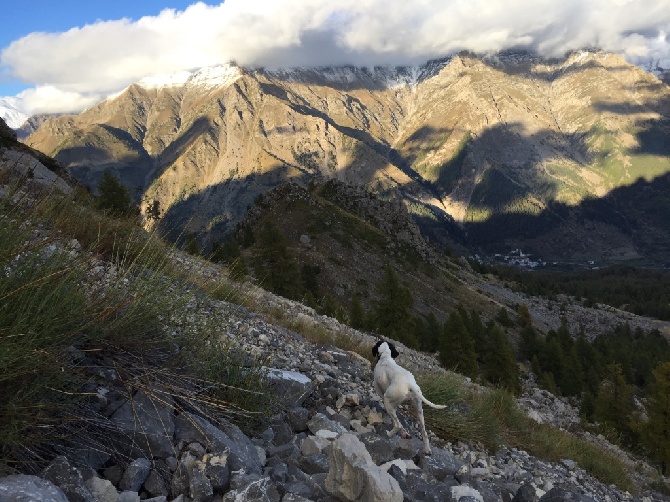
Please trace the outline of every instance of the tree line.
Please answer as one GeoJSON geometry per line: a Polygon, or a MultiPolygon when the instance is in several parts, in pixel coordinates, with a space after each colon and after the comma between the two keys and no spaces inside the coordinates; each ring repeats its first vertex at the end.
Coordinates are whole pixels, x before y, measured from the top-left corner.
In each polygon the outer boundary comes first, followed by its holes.
{"type": "Polygon", "coordinates": [[[635,314],[652,317],[663,320],[670,320],[670,275],[669,271],[645,269],[624,265],[617,265],[595,270],[576,270],[556,272],[546,271],[536,271],[530,272],[507,266],[486,267],[486,271],[493,273],[510,284],[513,288],[533,296],[554,297],[560,293],[582,299],[586,306],[593,306],[598,303],[605,304],[624,309],[635,314]],[[648,287],[652,283],[654,287],[648,287]]]}

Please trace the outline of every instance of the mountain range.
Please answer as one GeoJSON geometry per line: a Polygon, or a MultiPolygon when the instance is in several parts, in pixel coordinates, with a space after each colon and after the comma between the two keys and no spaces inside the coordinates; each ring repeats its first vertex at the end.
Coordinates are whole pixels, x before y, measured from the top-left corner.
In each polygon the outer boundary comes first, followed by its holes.
{"type": "Polygon", "coordinates": [[[27,144],[55,158],[74,176],[94,189],[103,171],[110,170],[129,188],[144,210],[157,200],[161,209],[160,225],[178,235],[194,233],[206,248],[227,238],[259,195],[289,180],[305,185],[311,180],[335,179],[364,187],[382,199],[403,201],[427,238],[439,246],[492,253],[521,248],[547,260],[570,262],[666,264],[670,241],[670,87],[658,77],[607,52],[583,50],[551,61],[518,51],[486,56],[463,53],[418,67],[253,69],[229,65],[144,79],[78,115],[66,115],[46,120],[26,139],[27,144]]]}

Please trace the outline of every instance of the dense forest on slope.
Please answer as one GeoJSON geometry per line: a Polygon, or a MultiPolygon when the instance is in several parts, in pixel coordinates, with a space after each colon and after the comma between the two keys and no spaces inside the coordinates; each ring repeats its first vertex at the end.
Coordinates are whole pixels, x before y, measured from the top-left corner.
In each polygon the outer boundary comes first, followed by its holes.
{"type": "Polygon", "coordinates": [[[557,272],[549,271],[528,271],[508,266],[495,266],[488,269],[509,284],[512,288],[533,296],[553,297],[560,294],[572,296],[583,301],[585,305],[590,306],[601,303],[626,310],[632,313],[664,320],[670,320],[670,272],[665,270],[654,270],[622,265],[617,265],[596,270],[584,269],[557,272]]]}

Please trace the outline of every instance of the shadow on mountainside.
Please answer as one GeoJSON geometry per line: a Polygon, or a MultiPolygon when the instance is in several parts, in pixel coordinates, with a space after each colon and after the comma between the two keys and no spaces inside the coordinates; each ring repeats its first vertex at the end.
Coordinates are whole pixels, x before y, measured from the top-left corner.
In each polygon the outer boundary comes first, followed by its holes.
{"type": "Polygon", "coordinates": [[[306,184],[310,178],[303,174],[297,174],[290,166],[278,164],[265,173],[252,175],[241,178],[233,178],[187,195],[170,206],[163,215],[158,224],[158,231],[171,241],[181,244],[192,234],[197,236],[198,241],[202,248],[209,249],[213,243],[221,242],[230,236],[249,208],[259,196],[284,183],[291,181],[306,184]]]}
{"type": "MultiPolygon", "coordinates": [[[[448,245],[450,240],[490,248],[512,245],[516,247],[527,241],[541,238],[560,228],[563,236],[572,232],[576,239],[594,224],[613,229],[632,246],[660,261],[662,249],[670,249],[670,241],[661,235],[670,235],[665,220],[670,221],[670,192],[667,188],[670,163],[664,160],[670,152],[664,138],[669,137],[663,120],[641,125],[637,131],[638,146],[626,152],[635,160],[637,156],[651,155],[659,157],[660,166],[645,171],[645,165],[640,166],[639,179],[629,186],[616,186],[602,199],[589,194],[596,193],[595,186],[585,189],[587,176],[574,172],[581,169],[602,178],[609,176],[608,167],[595,165],[607,155],[589,149],[589,137],[586,133],[564,134],[549,130],[526,134],[521,123],[497,124],[470,140],[461,154],[439,166],[438,182],[431,183],[409,167],[419,148],[402,157],[398,151],[379,141],[366,131],[339,125],[322,112],[307,106],[288,103],[294,111],[319,118],[345,135],[355,139],[362,145],[348,165],[336,175],[345,180],[361,161],[369,162],[375,157],[387,160],[408,175],[413,182],[398,189],[405,200],[418,205],[423,203],[413,198],[418,187],[438,197],[462,195],[471,208],[464,228],[467,239],[448,216],[425,203],[420,211],[414,211],[415,218],[424,232],[434,243],[448,245]],[[571,192],[578,202],[571,205],[555,201],[560,190],[571,192]]],[[[298,181],[304,184],[323,175],[278,159],[278,164],[266,174],[231,180],[187,197],[171,206],[161,223],[162,230],[169,229],[173,238],[186,232],[203,233],[205,243],[217,242],[231,231],[257,196],[283,182],[298,181]]],[[[445,132],[424,126],[409,137],[413,142],[445,132]]],[[[568,241],[558,242],[559,251],[567,253],[575,246],[568,241]]],[[[592,242],[605,246],[607,238],[599,239],[594,234],[592,242]]],[[[367,178],[362,184],[370,184],[373,179],[367,178]]],[[[279,87],[272,92],[284,91],[279,87]]]]}

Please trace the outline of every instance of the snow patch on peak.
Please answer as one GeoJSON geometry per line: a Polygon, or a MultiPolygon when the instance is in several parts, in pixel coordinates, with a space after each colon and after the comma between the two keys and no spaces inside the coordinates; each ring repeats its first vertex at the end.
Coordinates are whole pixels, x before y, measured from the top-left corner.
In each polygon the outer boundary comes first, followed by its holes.
{"type": "Polygon", "coordinates": [[[20,103],[18,99],[13,97],[2,97],[0,100],[0,116],[10,128],[17,129],[21,127],[29,117],[28,115],[19,109],[20,103]]]}
{"type": "Polygon", "coordinates": [[[216,66],[206,67],[201,69],[192,74],[187,83],[189,85],[195,85],[205,87],[224,87],[229,85],[242,76],[242,72],[239,67],[229,64],[216,66]]]}
{"type": "Polygon", "coordinates": [[[413,86],[420,82],[437,74],[447,63],[449,59],[433,61],[421,66],[403,66],[399,67],[387,66],[364,67],[346,66],[306,67],[283,68],[261,71],[270,77],[292,82],[321,85],[337,85],[347,87],[359,85],[366,88],[391,89],[408,86],[413,86]]]}
{"type": "Polygon", "coordinates": [[[159,89],[167,87],[175,87],[184,85],[192,75],[192,73],[188,71],[183,71],[171,74],[160,74],[147,76],[138,81],[136,84],[147,89],[159,89]]]}
{"type": "Polygon", "coordinates": [[[208,87],[225,87],[240,77],[242,73],[238,67],[234,65],[227,64],[223,65],[202,68],[195,71],[182,71],[171,74],[155,75],[145,77],[136,83],[147,89],[161,89],[165,88],[189,86],[208,87]]]}

